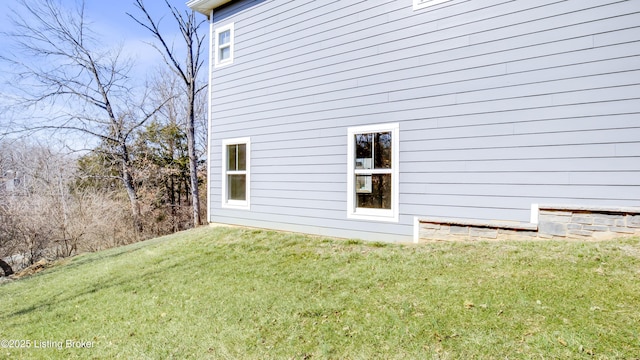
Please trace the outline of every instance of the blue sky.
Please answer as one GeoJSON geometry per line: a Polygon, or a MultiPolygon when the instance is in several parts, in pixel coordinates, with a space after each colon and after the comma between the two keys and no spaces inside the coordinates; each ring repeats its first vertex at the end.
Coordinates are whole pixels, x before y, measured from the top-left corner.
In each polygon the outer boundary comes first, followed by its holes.
{"type": "MultiPolygon", "coordinates": [[[[107,46],[112,46],[116,47],[122,45],[125,53],[136,59],[138,71],[143,72],[158,63],[159,59],[156,51],[144,43],[153,41],[150,33],[132,20],[126,13],[128,12],[136,16],[140,15],[139,10],[134,7],[133,0],[85,0],[85,9],[92,26],[93,31],[97,33],[107,46]]],[[[175,39],[176,44],[181,44],[181,40],[164,0],[145,0],[145,5],[157,20],[164,16],[162,23],[167,34],[169,39],[175,39]]],[[[11,21],[7,18],[10,14],[9,8],[19,8],[17,0],[2,0],[2,6],[0,6],[0,32],[11,31],[11,21]]],[[[189,10],[185,4],[187,0],[169,0],[170,4],[183,11],[189,10]]],[[[0,51],[7,48],[4,44],[10,40],[0,34],[0,51]]],[[[62,0],[63,5],[73,8],[78,0],[62,0]]],[[[198,14],[198,18],[202,20],[204,16],[198,14]]]]}
{"type": "MultiPolygon", "coordinates": [[[[122,46],[123,55],[134,60],[135,64],[130,75],[143,86],[145,80],[159,68],[165,66],[158,52],[146,43],[155,42],[149,31],[133,21],[126,12],[141,17],[141,13],[134,5],[134,0],[85,0],[85,10],[92,30],[100,41],[108,48],[116,48],[122,46]]],[[[161,23],[161,29],[167,40],[174,41],[178,49],[183,45],[183,41],[172,16],[163,0],[144,0],[145,4],[156,20],[164,17],[161,23]]],[[[2,4],[0,8],[0,55],[4,51],[10,51],[10,39],[1,32],[11,32],[10,8],[19,9],[18,0],[1,0],[2,4]]],[[[12,89],[6,86],[7,79],[1,74],[9,74],[8,69],[0,62],[0,111],[3,104],[11,104],[12,89]]],[[[15,115],[11,115],[9,111],[0,112],[0,126],[16,120],[15,115]]],[[[185,0],[169,0],[170,4],[182,11],[189,11],[185,0]]],[[[65,7],[74,8],[78,0],[60,0],[65,7]]],[[[198,20],[205,20],[204,15],[198,14],[198,20]]],[[[205,23],[202,28],[205,33],[209,27],[205,23]]],[[[185,58],[179,52],[178,59],[185,58]]],[[[4,106],[5,110],[13,107],[4,106]]]]}

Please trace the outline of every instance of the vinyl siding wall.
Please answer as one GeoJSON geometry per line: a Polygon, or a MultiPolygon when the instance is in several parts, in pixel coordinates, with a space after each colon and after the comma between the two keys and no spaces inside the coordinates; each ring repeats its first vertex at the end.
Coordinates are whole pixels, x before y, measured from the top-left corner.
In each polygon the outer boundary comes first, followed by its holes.
{"type": "Polygon", "coordinates": [[[529,221],[531,203],[563,203],[620,206],[640,206],[640,0],[516,0],[452,1],[415,11],[410,0],[322,1],[303,0],[235,1],[213,13],[213,28],[235,22],[235,63],[212,71],[211,221],[377,240],[411,240],[414,216],[430,216],[529,221]],[[400,222],[394,223],[347,220],[347,127],[400,122],[400,222]],[[221,140],[251,136],[251,211],[221,209],[221,140]]]}

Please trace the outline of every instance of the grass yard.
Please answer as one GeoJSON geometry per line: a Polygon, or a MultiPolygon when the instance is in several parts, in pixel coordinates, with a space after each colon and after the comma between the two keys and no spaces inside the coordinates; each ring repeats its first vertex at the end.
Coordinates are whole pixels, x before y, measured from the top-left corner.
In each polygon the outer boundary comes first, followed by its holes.
{"type": "Polygon", "coordinates": [[[330,239],[252,229],[202,228],[117,249],[79,256],[34,276],[0,286],[0,358],[190,359],[372,359],[508,359],[640,359],[640,238],[602,242],[553,241],[538,242],[435,243],[416,246],[405,246],[330,239]],[[83,342],[92,348],[68,348],[66,341],[83,342]],[[7,348],[19,344],[26,348],[7,348]]]}

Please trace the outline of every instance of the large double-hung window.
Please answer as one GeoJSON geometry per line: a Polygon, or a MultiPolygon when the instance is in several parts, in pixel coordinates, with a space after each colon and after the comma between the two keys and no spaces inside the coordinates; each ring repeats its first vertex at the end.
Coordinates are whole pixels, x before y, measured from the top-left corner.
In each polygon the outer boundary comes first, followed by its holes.
{"type": "Polygon", "coordinates": [[[231,139],[223,141],[223,152],[222,191],[222,206],[231,208],[250,209],[250,138],[241,138],[239,139],[231,139]]]}
{"type": "Polygon", "coordinates": [[[388,221],[398,221],[399,167],[399,150],[398,146],[399,124],[384,124],[379,125],[349,128],[348,133],[348,189],[348,217],[358,219],[388,221]]]}

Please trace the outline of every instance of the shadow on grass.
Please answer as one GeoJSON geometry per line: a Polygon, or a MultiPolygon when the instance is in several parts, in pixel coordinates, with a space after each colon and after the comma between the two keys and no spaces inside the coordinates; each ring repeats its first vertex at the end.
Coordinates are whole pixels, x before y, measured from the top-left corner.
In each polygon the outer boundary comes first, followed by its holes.
{"type": "Polygon", "coordinates": [[[96,293],[99,291],[121,286],[130,282],[132,278],[127,277],[105,283],[103,282],[92,284],[77,292],[70,293],[68,292],[58,292],[46,300],[24,307],[13,312],[2,315],[0,315],[0,321],[4,322],[13,317],[24,316],[42,310],[54,307],[61,306],[66,303],[70,303],[84,296],[96,293]]]}

